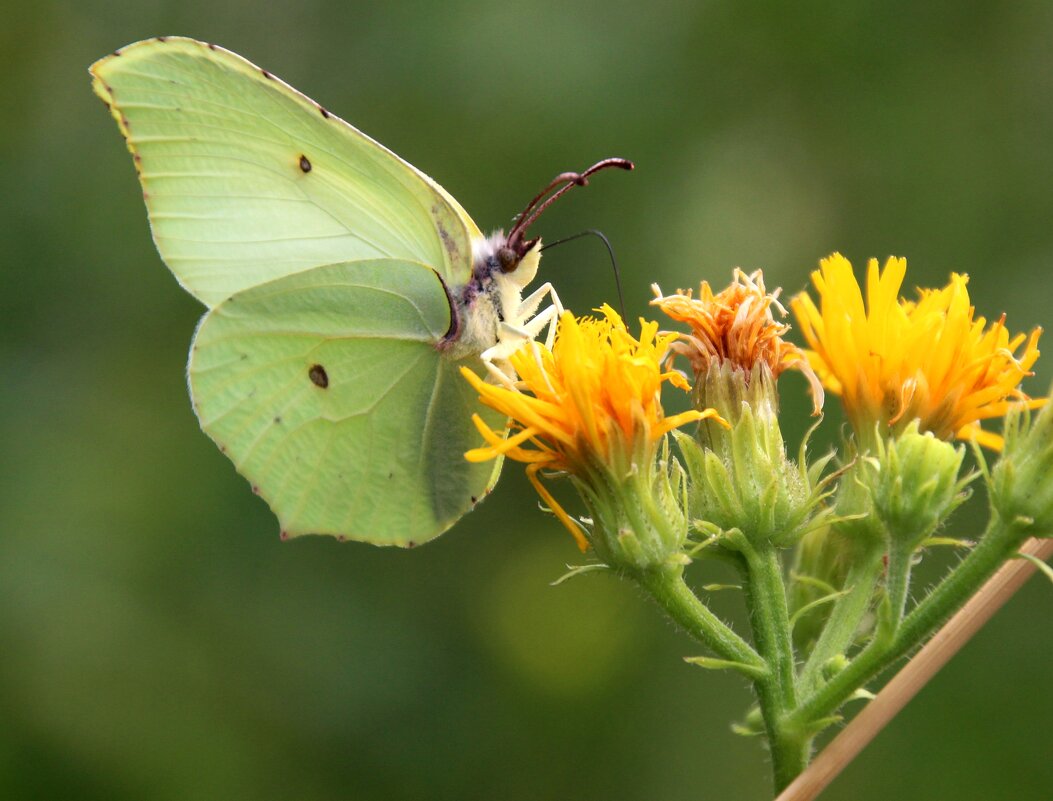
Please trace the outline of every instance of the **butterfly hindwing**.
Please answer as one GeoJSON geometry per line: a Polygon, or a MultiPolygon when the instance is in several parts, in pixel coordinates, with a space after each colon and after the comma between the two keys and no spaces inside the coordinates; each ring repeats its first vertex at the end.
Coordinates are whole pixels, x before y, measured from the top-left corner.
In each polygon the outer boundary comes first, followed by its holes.
{"type": "Polygon", "coordinates": [[[466,283],[471,271],[471,240],[482,235],[461,207],[437,184],[376,142],[271,75],[227,50],[193,40],[173,37],[133,44],[93,64],[94,88],[110,108],[132,152],[144,191],[155,244],[181,285],[210,307],[244,289],[321,265],[386,257],[431,265],[451,286],[466,283]]]}
{"type": "Polygon", "coordinates": [[[195,410],[203,427],[278,515],[285,535],[328,534],[382,544],[418,544],[439,535],[475,504],[497,480],[495,465],[471,465],[462,456],[478,439],[469,417],[477,411],[499,428],[503,422],[479,404],[476,394],[457,372],[461,364],[436,350],[450,324],[450,310],[443,285],[433,270],[411,262],[384,259],[327,265],[281,278],[233,295],[205,315],[195,336],[188,372],[195,410]]]}

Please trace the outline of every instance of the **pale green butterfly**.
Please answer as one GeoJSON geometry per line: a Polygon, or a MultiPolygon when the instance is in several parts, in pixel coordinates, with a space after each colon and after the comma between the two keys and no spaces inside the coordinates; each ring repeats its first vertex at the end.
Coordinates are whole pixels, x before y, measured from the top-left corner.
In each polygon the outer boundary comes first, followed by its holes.
{"type": "Polygon", "coordinates": [[[540,264],[540,240],[525,238],[527,229],[553,200],[604,167],[633,168],[628,161],[608,158],[582,173],[563,173],[532,201],[509,233],[485,237],[456,200],[424,174],[297,91],[239,56],[214,45],[176,37],[138,42],[92,65],[93,89],[107,103],[128,143],[142,184],[155,245],[181,285],[209,308],[197,328],[188,364],[188,384],[199,423],[277,514],[283,538],[312,533],[409,547],[438,536],[474,506],[496,483],[501,465],[468,463],[462,453],[479,442],[470,417],[478,412],[493,426],[502,425],[458,373],[462,364],[509,382],[508,355],[547,328],[552,338],[560,304],[549,283],[522,299],[540,264]]]}

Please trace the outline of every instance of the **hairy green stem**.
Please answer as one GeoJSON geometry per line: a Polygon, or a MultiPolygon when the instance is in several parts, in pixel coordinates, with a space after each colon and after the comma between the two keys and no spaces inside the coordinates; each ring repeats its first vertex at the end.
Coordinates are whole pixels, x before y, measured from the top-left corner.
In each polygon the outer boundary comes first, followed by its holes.
{"type": "Polygon", "coordinates": [[[648,592],[670,617],[691,635],[723,659],[761,671],[767,670],[765,662],[749,644],[718,618],[701,602],[684,581],[681,568],[669,567],[646,570],[630,571],[630,575],[648,592]]]}
{"type": "Polygon", "coordinates": [[[905,617],[890,639],[875,638],[847,667],[809,697],[787,718],[790,727],[808,730],[818,721],[831,715],[862,685],[926,639],[977,590],[1016,551],[1031,532],[1028,524],[1017,521],[1007,522],[994,515],[979,543],[940,584],[905,617]]]}
{"type": "Polygon", "coordinates": [[[811,652],[801,673],[800,687],[802,694],[814,691],[823,681],[823,669],[831,659],[845,652],[852,644],[861,621],[868,610],[876,582],[883,568],[883,548],[876,545],[863,550],[858,559],[854,561],[847,574],[845,581],[845,594],[836,601],[818,639],[811,652]]]}
{"type": "Polygon", "coordinates": [[[745,583],[747,604],[755,643],[760,654],[769,666],[768,672],[755,678],[754,685],[769,741],[775,789],[781,792],[807,765],[811,749],[811,737],[786,728],[783,724],[786,715],[796,707],[797,697],[795,662],[785,587],[780,559],[774,546],[766,542],[756,546],[744,542],[742,549],[748,573],[745,583]]]}
{"type": "Polygon", "coordinates": [[[913,555],[913,548],[899,538],[893,538],[889,547],[885,585],[886,591],[884,616],[879,622],[878,637],[893,638],[903,619],[910,580],[913,555]]]}

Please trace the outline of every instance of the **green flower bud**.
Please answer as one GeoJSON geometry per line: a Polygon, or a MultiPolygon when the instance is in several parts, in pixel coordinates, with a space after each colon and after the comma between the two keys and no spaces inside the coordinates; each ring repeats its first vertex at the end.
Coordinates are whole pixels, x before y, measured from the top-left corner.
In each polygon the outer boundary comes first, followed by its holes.
{"type": "Polygon", "coordinates": [[[693,517],[724,531],[738,529],[752,542],[768,541],[782,548],[793,544],[818,523],[827,482],[817,480],[829,458],[819,460],[810,470],[803,460],[799,466],[787,457],[778,419],[778,399],[773,376],[766,364],[756,364],[750,374],[727,362],[712,365],[696,384],[696,403],[716,409],[730,428],[701,421],[696,441],[681,433],[676,434],[690,479],[690,509],[693,517]]]}
{"type": "Polygon", "coordinates": [[[1033,536],[1053,536],[1053,404],[1046,403],[1035,417],[1024,408],[1010,410],[1005,421],[1005,441],[1002,457],[992,471],[990,484],[992,503],[1001,517],[1008,521],[1029,521],[1033,536]]]}
{"type": "Polygon", "coordinates": [[[668,442],[664,439],[657,455],[646,437],[640,437],[630,458],[615,451],[609,462],[596,460],[571,479],[590,512],[588,538],[600,559],[612,567],[640,571],[684,565],[690,561],[683,554],[688,532],[688,520],[686,512],[686,480],[683,468],[669,453],[668,442]]]}
{"type": "Polygon", "coordinates": [[[963,491],[970,478],[960,481],[959,476],[965,452],[964,446],[956,447],[929,432],[921,433],[916,419],[900,434],[878,446],[877,469],[871,487],[875,512],[890,540],[914,550],[967,498],[967,493],[963,491]]]}

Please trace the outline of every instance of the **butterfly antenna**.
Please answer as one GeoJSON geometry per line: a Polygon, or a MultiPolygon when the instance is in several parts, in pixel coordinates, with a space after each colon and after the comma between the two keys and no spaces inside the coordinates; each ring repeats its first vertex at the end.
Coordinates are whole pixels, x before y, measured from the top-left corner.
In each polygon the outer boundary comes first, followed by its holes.
{"type": "Polygon", "coordinates": [[[594,236],[600,239],[606,247],[609,255],[613,270],[621,315],[624,321],[626,316],[620,275],[612,245],[604,233],[596,229],[589,229],[545,244],[541,249],[543,251],[561,244],[582,238],[586,236],[594,236]]]}
{"type": "Polygon", "coordinates": [[[634,170],[634,164],[630,161],[620,158],[608,158],[596,163],[582,172],[565,172],[558,175],[537,195],[533,198],[524,210],[516,218],[516,222],[507,238],[507,245],[521,257],[533,243],[524,244],[524,236],[531,225],[557,200],[574,186],[586,186],[590,176],[606,168],[615,167],[626,170],[634,170]]]}

